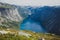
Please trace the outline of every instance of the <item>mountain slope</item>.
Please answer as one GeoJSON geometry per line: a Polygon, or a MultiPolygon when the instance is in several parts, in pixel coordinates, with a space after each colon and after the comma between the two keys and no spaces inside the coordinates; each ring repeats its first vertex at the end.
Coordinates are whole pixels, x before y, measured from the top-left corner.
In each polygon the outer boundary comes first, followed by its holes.
{"type": "Polygon", "coordinates": [[[60,36],[58,36],[53,34],[45,33],[47,34],[43,33],[37,33],[29,31],[16,30],[10,29],[4,29],[6,30],[2,29],[4,30],[0,30],[0,40],[60,40],[60,36]]]}
{"type": "Polygon", "coordinates": [[[0,28],[15,28],[13,29],[17,28],[15,29],[19,28],[19,24],[22,20],[22,18],[18,12],[18,10],[15,6],[8,4],[0,3],[1,4],[0,7],[0,28]],[[8,6],[5,6],[6,5],[8,6]],[[3,6],[3,7],[2,8],[2,6],[3,6]],[[5,9],[5,7],[6,7],[6,8],[5,9]]]}

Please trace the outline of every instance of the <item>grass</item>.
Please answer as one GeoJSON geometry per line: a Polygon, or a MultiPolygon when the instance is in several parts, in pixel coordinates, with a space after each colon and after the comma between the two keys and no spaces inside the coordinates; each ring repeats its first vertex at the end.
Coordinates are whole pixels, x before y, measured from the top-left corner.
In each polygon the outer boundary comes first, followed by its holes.
{"type": "MultiPolygon", "coordinates": [[[[8,33],[7,34],[2,34],[2,33],[0,33],[0,40],[39,40],[40,38],[44,38],[45,40],[60,40],[60,36],[59,37],[57,35],[52,35],[53,34],[35,33],[35,32],[31,32],[31,31],[25,31],[25,30],[21,31],[21,30],[14,30],[14,29],[10,29],[10,30],[4,29],[5,31],[7,31],[8,33]],[[31,34],[31,36],[27,37],[25,35],[19,35],[18,32],[23,32],[27,34],[31,34]],[[8,31],[10,31],[9,33],[8,31]],[[11,32],[11,33],[10,33],[11,32]]],[[[2,31],[0,30],[0,31],[2,31]]]]}

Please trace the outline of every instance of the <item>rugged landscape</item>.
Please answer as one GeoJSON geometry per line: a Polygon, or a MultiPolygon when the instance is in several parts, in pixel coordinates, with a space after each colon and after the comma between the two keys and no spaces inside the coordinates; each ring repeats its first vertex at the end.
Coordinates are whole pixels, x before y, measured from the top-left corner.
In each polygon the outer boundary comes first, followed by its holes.
{"type": "MultiPolygon", "coordinates": [[[[29,7],[25,6],[27,7],[21,7],[17,6],[4,3],[0,3],[0,40],[60,40],[60,36],[53,34],[49,33],[45,33],[37,32],[26,30],[20,30],[20,24],[24,21],[22,20],[28,18],[26,17],[30,18],[27,16],[31,15],[31,10],[32,12],[33,14],[32,13],[31,19],[34,19],[35,21],[39,21],[40,20],[36,20],[33,18],[33,16],[37,18],[36,15],[33,15],[35,13],[33,12],[36,11],[36,13],[38,12],[34,9],[36,8],[29,7]],[[31,8],[32,8],[33,9],[31,9],[31,8]],[[33,11],[33,10],[34,10],[34,11],[33,11]]],[[[38,10],[40,9],[36,9],[38,10]]],[[[42,16],[41,15],[41,17],[42,17],[42,16]]]]}
{"type": "Polygon", "coordinates": [[[2,7],[0,7],[0,28],[15,28],[13,27],[14,25],[16,28],[18,27],[18,22],[19,22],[19,20],[21,20],[21,18],[20,15],[18,14],[17,9],[15,9],[15,7],[12,6],[12,7],[7,7],[7,6],[11,6],[11,5],[8,5],[8,4],[3,4],[3,3],[0,3],[1,5],[0,6],[2,6],[2,7]],[[6,5],[7,5],[7,6],[6,5]],[[6,7],[6,8],[5,7],[6,7]],[[16,27],[17,26],[17,27],[16,27]]]}

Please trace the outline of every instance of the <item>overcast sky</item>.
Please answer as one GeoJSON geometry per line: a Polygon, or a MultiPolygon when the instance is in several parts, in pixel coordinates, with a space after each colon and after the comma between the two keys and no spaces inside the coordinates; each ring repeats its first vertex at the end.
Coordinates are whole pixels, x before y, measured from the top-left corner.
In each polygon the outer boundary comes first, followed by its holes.
{"type": "Polygon", "coordinates": [[[48,5],[52,6],[59,5],[60,5],[60,0],[0,0],[0,2],[1,2],[5,3],[6,1],[6,3],[18,5],[23,6],[35,6],[48,5]]]}

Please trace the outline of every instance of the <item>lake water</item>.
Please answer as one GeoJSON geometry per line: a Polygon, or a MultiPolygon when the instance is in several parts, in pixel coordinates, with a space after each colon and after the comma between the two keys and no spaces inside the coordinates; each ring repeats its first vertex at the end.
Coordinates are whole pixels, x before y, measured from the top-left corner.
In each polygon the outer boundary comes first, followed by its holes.
{"type": "Polygon", "coordinates": [[[22,23],[20,26],[20,30],[28,30],[36,32],[46,32],[46,29],[40,25],[40,23],[34,21],[30,18],[26,18],[22,23]]]}

